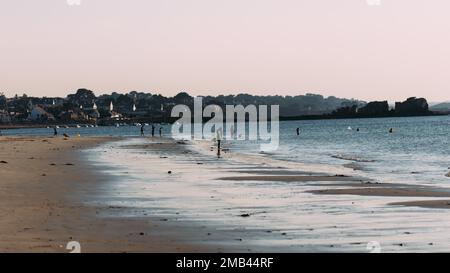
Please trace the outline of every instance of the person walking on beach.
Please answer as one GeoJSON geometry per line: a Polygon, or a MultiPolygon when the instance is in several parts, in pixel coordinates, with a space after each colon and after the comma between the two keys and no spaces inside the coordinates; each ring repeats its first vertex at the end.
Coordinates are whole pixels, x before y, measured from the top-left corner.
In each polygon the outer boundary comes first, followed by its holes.
{"type": "Polygon", "coordinates": [[[145,124],[142,124],[140,131],[141,129],[141,136],[145,136],[144,131],[145,124]]]}
{"type": "Polygon", "coordinates": [[[161,126],[159,129],[159,135],[161,139],[162,136],[162,131],[163,127],[161,126]]]}
{"type": "Polygon", "coordinates": [[[54,130],[54,136],[57,136],[58,134],[57,128],[55,125],[54,130]]]}
{"type": "Polygon", "coordinates": [[[155,131],[155,127],[152,123],[152,137],[154,137],[155,131]]]}

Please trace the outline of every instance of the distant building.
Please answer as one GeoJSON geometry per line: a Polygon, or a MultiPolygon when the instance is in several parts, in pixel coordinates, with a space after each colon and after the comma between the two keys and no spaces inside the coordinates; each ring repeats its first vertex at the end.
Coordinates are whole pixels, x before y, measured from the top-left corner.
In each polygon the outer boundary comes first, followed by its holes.
{"type": "Polygon", "coordinates": [[[64,112],[59,115],[59,119],[62,121],[69,122],[82,122],[86,120],[87,118],[87,117],[84,112],[78,109],[74,110],[71,110],[64,112]]]}
{"type": "Polygon", "coordinates": [[[82,108],[84,109],[83,112],[88,116],[86,117],[90,119],[94,119],[96,120],[100,118],[100,112],[98,111],[98,107],[95,102],[91,108],[82,108]]]}
{"type": "Polygon", "coordinates": [[[0,122],[3,123],[7,123],[11,122],[11,118],[7,111],[1,110],[0,111],[0,122]]]}
{"type": "Polygon", "coordinates": [[[109,113],[110,116],[108,116],[112,119],[121,119],[123,117],[122,114],[112,111],[110,112],[109,113]]]}
{"type": "Polygon", "coordinates": [[[42,108],[38,106],[33,106],[30,112],[29,111],[28,119],[34,121],[51,121],[55,120],[54,116],[51,114],[47,112],[42,108]]]}

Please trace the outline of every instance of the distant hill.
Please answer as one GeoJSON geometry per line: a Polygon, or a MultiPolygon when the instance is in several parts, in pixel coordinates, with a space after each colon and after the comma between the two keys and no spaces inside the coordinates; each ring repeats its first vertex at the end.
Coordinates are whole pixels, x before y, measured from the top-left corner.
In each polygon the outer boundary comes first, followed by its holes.
{"type": "MultiPolygon", "coordinates": [[[[78,89],[75,94],[70,94],[65,98],[41,98],[24,96],[15,98],[7,98],[0,93],[0,110],[8,108],[8,112],[20,112],[27,116],[27,109],[30,103],[33,105],[39,105],[49,111],[55,116],[59,116],[65,111],[73,111],[86,110],[93,107],[94,103],[103,117],[109,110],[112,102],[115,112],[123,114],[131,113],[134,106],[137,108],[137,112],[145,112],[149,117],[161,114],[161,109],[165,109],[169,114],[172,107],[177,104],[184,104],[192,107],[194,97],[184,92],[182,92],[173,97],[166,97],[159,95],[134,91],[124,94],[115,93],[96,96],[93,91],[86,89],[78,89]]],[[[366,102],[354,99],[339,98],[332,96],[327,97],[317,94],[308,93],[304,95],[288,96],[271,95],[267,96],[262,96],[243,93],[236,95],[203,96],[204,105],[215,104],[224,108],[227,105],[236,105],[241,104],[245,106],[252,104],[257,105],[280,105],[280,116],[289,117],[307,115],[318,115],[327,114],[339,108],[353,105],[362,106],[366,104],[366,102]]]]}
{"type": "Polygon", "coordinates": [[[446,103],[441,103],[434,105],[430,107],[430,110],[435,111],[450,111],[450,102],[444,102],[446,103]]]}

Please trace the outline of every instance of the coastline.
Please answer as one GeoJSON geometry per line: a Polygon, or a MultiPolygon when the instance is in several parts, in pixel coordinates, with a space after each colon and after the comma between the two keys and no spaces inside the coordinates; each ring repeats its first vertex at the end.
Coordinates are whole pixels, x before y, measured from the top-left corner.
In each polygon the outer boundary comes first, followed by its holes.
{"type": "MultiPolygon", "coordinates": [[[[280,116],[279,121],[299,121],[322,120],[338,120],[347,119],[351,120],[356,119],[372,119],[395,118],[406,118],[425,117],[448,116],[450,115],[450,111],[431,111],[427,113],[399,114],[379,115],[366,116],[364,115],[348,115],[342,116],[329,114],[317,115],[288,116],[280,116]]],[[[74,121],[68,123],[66,122],[38,123],[30,123],[26,124],[20,123],[9,123],[11,124],[0,123],[0,130],[21,129],[45,128],[49,126],[51,127],[58,125],[67,125],[71,127],[74,127],[79,124],[92,124],[89,122],[72,122],[74,121]]],[[[176,118],[162,118],[157,120],[153,119],[144,119],[140,119],[132,120],[130,118],[129,123],[132,124],[136,122],[159,123],[166,123],[169,119],[172,123],[176,121],[176,118]]],[[[116,123],[109,121],[98,125],[101,126],[111,126],[116,123]]],[[[208,121],[206,118],[204,122],[208,121]]]]}

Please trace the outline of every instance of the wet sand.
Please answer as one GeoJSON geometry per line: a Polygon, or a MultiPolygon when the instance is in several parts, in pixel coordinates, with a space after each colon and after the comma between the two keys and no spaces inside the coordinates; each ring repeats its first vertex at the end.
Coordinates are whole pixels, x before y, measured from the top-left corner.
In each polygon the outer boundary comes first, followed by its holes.
{"type": "MultiPolygon", "coordinates": [[[[310,173],[309,175],[292,175],[296,172],[291,172],[285,171],[281,172],[277,171],[250,171],[247,173],[258,173],[262,175],[258,176],[236,176],[219,178],[219,180],[232,181],[263,181],[278,182],[301,183],[307,183],[311,186],[315,186],[326,189],[318,189],[306,191],[307,193],[326,195],[353,195],[379,197],[434,197],[438,198],[445,197],[450,197],[450,189],[448,188],[417,186],[405,184],[383,183],[365,180],[362,178],[339,175],[330,176],[310,173]],[[321,182],[319,183],[309,183],[310,182],[321,182]]],[[[393,203],[387,205],[417,206],[427,208],[450,208],[446,202],[441,200],[431,200],[427,201],[417,201],[393,203]]]]}
{"type": "Polygon", "coordinates": [[[425,201],[418,201],[402,202],[390,203],[390,205],[397,206],[405,206],[420,207],[424,208],[441,209],[450,209],[450,200],[429,200],[425,201]]]}
{"type": "Polygon", "coordinates": [[[133,182],[122,182],[116,189],[128,188],[127,196],[135,196],[133,203],[119,193],[111,202],[138,208],[167,219],[167,223],[178,223],[181,228],[197,227],[197,233],[191,233],[191,240],[212,247],[211,251],[252,252],[367,252],[366,243],[376,240],[382,244],[383,252],[440,251],[450,249],[448,244],[439,243],[439,238],[447,238],[445,210],[428,210],[424,208],[417,209],[413,204],[398,205],[393,203],[418,200],[425,198],[439,198],[448,196],[448,189],[410,184],[388,183],[367,179],[346,168],[331,168],[300,163],[275,160],[269,157],[228,152],[218,159],[217,152],[210,143],[189,143],[179,144],[172,140],[158,138],[144,143],[132,144],[122,143],[101,161],[119,166],[125,170],[131,169],[140,175],[131,175],[133,182]],[[113,160],[118,150],[127,150],[126,156],[113,160]],[[442,231],[435,232],[436,228],[442,231]]]}
{"type": "Polygon", "coordinates": [[[65,248],[69,241],[80,241],[82,252],[191,252],[204,251],[206,247],[188,245],[177,240],[179,229],[163,225],[158,219],[139,217],[128,218],[120,217],[99,217],[103,214],[114,214],[115,208],[97,203],[91,206],[87,202],[94,193],[101,197],[101,185],[112,182],[113,178],[100,173],[92,166],[87,165],[78,151],[115,140],[111,138],[73,138],[65,139],[61,137],[54,138],[36,137],[0,137],[0,252],[70,252],[65,248]],[[166,238],[160,234],[169,234],[166,238]]]}
{"type": "MultiPolygon", "coordinates": [[[[449,189],[437,188],[422,188],[411,186],[407,188],[391,187],[384,185],[383,187],[379,187],[375,188],[371,187],[361,188],[334,189],[330,189],[309,191],[309,192],[318,194],[337,195],[354,195],[369,196],[392,197],[450,197],[450,193],[449,189]]],[[[409,203],[407,202],[405,205],[409,203]]]]}
{"type": "MultiPolygon", "coordinates": [[[[356,180],[356,178],[334,175],[336,176],[312,175],[267,175],[271,172],[265,172],[265,175],[261,176],[245,176],[227,177],[223,177],[219,179],[222,180],[246,181],[262,181],[285,182],[308,182],[321,181],[325,182],[330,181],[352,181],[356,180]]],[[[277,174],[275,172],[271,174],[277,174]]]]}

